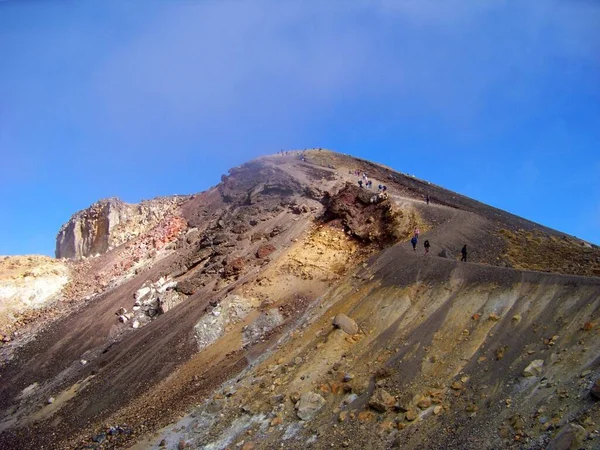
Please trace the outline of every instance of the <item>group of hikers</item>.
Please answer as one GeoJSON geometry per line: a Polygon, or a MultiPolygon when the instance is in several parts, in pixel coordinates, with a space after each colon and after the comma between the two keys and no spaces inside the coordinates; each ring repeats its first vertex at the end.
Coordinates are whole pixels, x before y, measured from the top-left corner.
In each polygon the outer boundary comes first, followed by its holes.
{"type": "MultiPolygon", "coordinates": [[[[413,236],[410,241],[412,245],[414,251],[416,252],[416,248],[418,243],[420,231],[418,227],[415,227],[413,236]]],[[[461,250],[461,262],[467,262],[467,246],[468,245],[464,244],[461,250]]],[[[425,240],[423,244],[425,253],[426,256],[429,252],[430,244],[429,240],[425,240]]]]}

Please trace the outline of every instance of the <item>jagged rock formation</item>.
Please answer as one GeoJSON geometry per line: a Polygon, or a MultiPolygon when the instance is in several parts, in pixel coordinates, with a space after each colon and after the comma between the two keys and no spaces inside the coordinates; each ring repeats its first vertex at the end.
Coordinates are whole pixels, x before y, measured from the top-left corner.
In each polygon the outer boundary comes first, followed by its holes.
{"type": "Polygon", "coordinates": [[[135,204],[126,203],[116,198],[110,198],[101,200],[87,208],[74,214],[69,221],[62,226],[57,235],[55,253],[57,258],[68,258],[75,259],[102,254],[146,232],[157,224],[167,216],[174,213],[187,197],[182,197],[159,198],[135,204]]]}
{"type": "MultiPolygon", "coordinates": [[[[563,448],[567,444],[590,450],[599,444],[600,404],[597,400],[600,375],[600,288],[598,247],[377,164],[328,151],[314,150],[261,158],[231,170],[217,187],[182,200],[181,206],[149,228],[135,225],[133,233],[111,229],[113,250],[95,258],[68,261],[72,278],[62,296],[75,306],[42,329],[24,327],[0,352],[10,347],[15,357],[1,362],[0,405],[0,448],[131,448],[210,448],[271,449],[340,448],[525,449],[563,448]],[[386,196],[356,184],[363,171],[376,185],[387,185],[386,196]],[[416,252],[409,243],[416,226],[422,231],[416,252]],[[469,245],[469,263],[460,262],[460,248],[469,245]],[[423,240],[430,240],[431,250],[425,256],[423,240]]],[[[86,234],[88,255],[99,232],[86,234]]],[[[110,230],[108,224],[91,228],[110,230]]]]}

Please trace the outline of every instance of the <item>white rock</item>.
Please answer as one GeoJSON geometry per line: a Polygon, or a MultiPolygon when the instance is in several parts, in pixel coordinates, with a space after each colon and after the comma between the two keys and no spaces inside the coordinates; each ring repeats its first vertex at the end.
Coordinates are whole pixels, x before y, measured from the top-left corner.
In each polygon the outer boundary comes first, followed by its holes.
{"type": "Polygon", "coordinates": [[[138,289],[135,294],[134,297],[137,301],[141,301],[144,298],[151,292],[151,288],[149,287],[143,287],[139,289],[138,289]]]}
{"type": "Polygon", "coordinates": [[[55,400],[54,397],[49,397],[51,398],[48,398],[47,402],[48,404],[52,404],[55,400]]]}
{"type": "Polygon", "coordinates": [[[303,394],[300,398],[300,400],[296,403],[295,408],[296,408],[298,417],[302,420],[309,420],[313,417],[316,412],[324,406],[326,402],[324,398],[318,394],[312,392],[308,392],[303,394]]]}
{"type": "Polygon", "coordinates": [[[524,377],[540,376],[542,374],[544,361],[544,360],[539,359],[541,360],[535,360],[533,361],[524,369],[523,374],[524,377]]]}
{"type": "Polygon", "coordinates": [[[85,365],[89,362],[87,360],[83,359],[81,361],[80,359],[80,363],[83,365],[85,365]]]}
{"type": "Polygon", "coordinates": [[[134,305],[132,308],[133,311],[136,311],[140,310],[140,306],[138,305],[134,305]]]}
{"type": "Polygon", "coordinates": [[[216,317],[218,317],[221,313],[220,311],[214,310],[213,309],[212,314],[216,317]]]}
{"type": "Polygon", "coordinates": [[[132,323],[132,327],[135,329],[139,328],[140,326],[140,322],[137,320],[136,320],[132,323]]]}

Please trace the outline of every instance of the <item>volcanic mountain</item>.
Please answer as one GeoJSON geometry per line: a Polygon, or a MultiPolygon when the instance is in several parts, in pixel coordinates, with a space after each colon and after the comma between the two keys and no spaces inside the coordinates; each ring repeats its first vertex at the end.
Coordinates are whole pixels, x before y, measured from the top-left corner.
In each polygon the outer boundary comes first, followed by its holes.
{"type": "Polygon", "coordinates": [[[600,394],[600,248],[421,180],[371,162],[318,148],[262,157],[230,170],[217,186],[198,194],[156,199],[136,206],[108,198],[75,215],[58,231],[56,259],[41,257],[6,257],[0,260],[0,381],[0,449],[182,449],[363,448],[446,449],[600,449],[600,410],[596,399],[600,394]],[[466,244],[468,262],[460,261],[466,244]],[[410,241],[419,229],[415,250],[410,241]]]}

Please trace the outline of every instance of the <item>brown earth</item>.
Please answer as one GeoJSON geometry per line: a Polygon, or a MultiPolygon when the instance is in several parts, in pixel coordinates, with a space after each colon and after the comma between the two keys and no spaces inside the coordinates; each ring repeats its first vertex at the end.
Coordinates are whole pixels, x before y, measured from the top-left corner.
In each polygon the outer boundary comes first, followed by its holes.
{"type": "Polygon", "coordinates": [[[262,158],[231,170],[219,186],[191,197],[180,209],[175,230],[156,247],[147,233],[83,264],[69,293],[79,306],[49,322],[14,349],[14,358],[1,366],[0,448],[125,448],[138,442],[138,448],[157,448],[163,438],[167,448],[279,448],[283,442],[286,448],[543,448],[569,421],[582,425],[590,435],[581,448],[597,448],[598,405],[587,394],[598,377],[600,278],[594,277],[599,248],[377,164],[322,150],[303,153],[262,158]],[[117,322],[116,309],[133,307],[133,296],[146,280],[155,281],[169,274],[187,299],[139,329],[117,322]],[[193,327],[232,294],[248,300],[248,315],[225,324],[223,333],[200,351],[193,327]],[[307,422],[298,420],[293,399],[311,390],[325,398],[324,406],[307,422]],[[358,188],[353,170],[366,171],[375,185],[386,184],[389,199],[370,202],[376,191],[358,188]],[[352,336],[332,327],[332,318],[344,312],[358,323],[359,333],[352,336]],[[395,406],[370,408],[369,400],[377,387],[395,398],[395,406]],[[522,377],[525,366],[542,359],[542,377],[522,377]],[[413,252],[408,240],[417,225],[421,231],[418,252],[413,252]],[[458,262],[463,244],[469,247],[469,263],[458,262]],[[424,257],[422,240],[431,241],[431,251],[424,257]]]}

